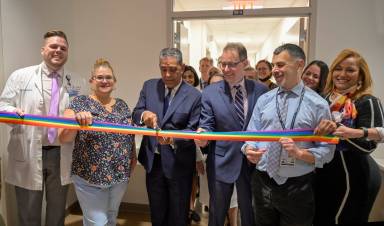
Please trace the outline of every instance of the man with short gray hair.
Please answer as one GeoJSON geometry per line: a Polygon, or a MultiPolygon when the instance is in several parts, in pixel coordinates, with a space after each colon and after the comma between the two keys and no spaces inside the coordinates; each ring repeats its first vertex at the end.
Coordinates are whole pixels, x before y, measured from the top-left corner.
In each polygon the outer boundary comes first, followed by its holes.
{"type": "MultiPolygon", "coordinates": [[[[195,167],[196,148],[193,140],[164,137],[156,137],[144,136],[141,143],[138,159],[146,170],[146,184],[151,214],[152,226],[165,226],[169,225],[186,226],[188,222],[188,217],[190,197],[192,185],[192,178],[195,167]]],[[[182,80],[182,75],[184,67],[180,50],[173,48],[166,48],[160,51],[159,66],[161,74],[161,79],[151,79],[145,82],[141,91],[139,99],[133,111],[133,120],[136,125],[143,125],[158,130],[196,130],[198,123],[200,113],[201,95],[199,91],[182,80]]]]}

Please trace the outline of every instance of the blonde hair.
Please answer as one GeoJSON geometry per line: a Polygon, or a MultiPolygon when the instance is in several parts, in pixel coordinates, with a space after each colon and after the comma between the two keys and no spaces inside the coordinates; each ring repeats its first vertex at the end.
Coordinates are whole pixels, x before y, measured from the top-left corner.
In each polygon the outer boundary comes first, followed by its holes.
{"type": "Polygon", "coordinates": [[[351,98],[355,100],[365,95],[372,95],[372,79],[370,71],[368,65],[366,61],[356,50],[350,49],[343,49],[337,56],[331,65],[324,90],[323,94],[327,95],[333,91],[334,85],[332,75],[335,69],[340,63],[346,59],[351,57],[355,58],[357,65],[359,69],[359,81],[361,81],[361,84],[351,98]]]}
{"type": "Polygon", "coordinates": [[[112,67],[108,60],[107,60],[103,58],[100,58],[96,60],[93,67],[92,72],[92,78],[95,74],[95,71],[100,67],[104,67],[108,68],[112,71],[112,75],[114,79],[115,82],[116,80],[116,79],[113,68],[112,67]]]}

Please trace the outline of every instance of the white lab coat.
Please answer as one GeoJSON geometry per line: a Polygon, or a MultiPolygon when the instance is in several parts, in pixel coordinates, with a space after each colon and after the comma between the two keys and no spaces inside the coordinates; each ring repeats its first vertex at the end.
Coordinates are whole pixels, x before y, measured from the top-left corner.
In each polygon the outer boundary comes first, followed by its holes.
{"type": "MultiPolygon", "coordinates": [[[[9,158],[6,171],[5,179],[8,183],[31,190],[42,190],[43,183],[42,160],[42,136],[44,128],[40,127],[21,125],[11,125],[10,138],[8,146],[8,154],[9,158]]],[[[41,115],[45,113],[45,109],[42,92],[41,64],[20,69],[12,73],[7,82],[0,98],[0,111],[14,112],[16,107],[22,109],[27,114],[34,114],[41,115]]],[[[71,183],[70,176],[70,170],[72,158],[73,143],[61,144],[61,157],[60,161],[61,171],[61,181],[62,185],[71,183]]],[[[69,99],[68,88],[64,79],[63,84],[60,90],[59,113],[61,116],[69,104],[69,99]]],[[[64,75],[68,76],[68,72],[64,71],[64,75]]]]}

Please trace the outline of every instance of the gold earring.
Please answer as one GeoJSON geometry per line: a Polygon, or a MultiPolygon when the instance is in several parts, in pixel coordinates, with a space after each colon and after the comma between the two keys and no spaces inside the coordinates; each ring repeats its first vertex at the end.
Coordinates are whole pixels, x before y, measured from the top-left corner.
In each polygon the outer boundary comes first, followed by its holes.
{"type": "Polygon", "coordinates": [[[357,86],[357,88],[355,89],[360,90],[362,86],[362,81],[358,81],[357,86]]]}

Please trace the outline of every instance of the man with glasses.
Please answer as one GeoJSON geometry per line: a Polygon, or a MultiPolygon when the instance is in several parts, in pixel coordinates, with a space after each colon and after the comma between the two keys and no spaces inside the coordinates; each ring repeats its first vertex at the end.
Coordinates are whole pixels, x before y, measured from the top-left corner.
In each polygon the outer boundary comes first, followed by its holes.
{"type": "MultiPolygon", "coordinates": [[[[193,173],[195,168],[195,164],[196,148],[193,140],[164,137],[156,137],[144,136],[142,140],[138,160],[146,168],[146,183],[151,215],[152,226],[161,226],[174,225],[183,226],[187,225],[193,173]]],[[[201,95],[199,91],[182,80],[182,75],[184,67],[180,50],[173,48],[165,48],[160,52],[159,63],[161,75],[161,79],[152,79],[145,82],[141,91],[138,102],[133,112],[133,120],[136,125],[143,125],[158,130],[196,130],[199,121],[201,101],[201,95]]]]}
{"type": "MultiPolygon", "coordinates": [[[[244,79],[244,69],[248,64],[246,48],[240,43],[229,43],[224,47],[220,62],[220,66],[224,76],[224,80],[210,85],[203,90],[202,97],[202,108],[200,122],[198,132],[211,131],[219,132],[232,131],[241,131],[246,129],[250,117],[258,97],[267,91],[266,86],[254,81],[244,79]]],[[[210,150],[208,154],[207,167],[208,179],[210,194],[210,203],[209,226],[220,226],[224,225],[225,217],[230,205],[230,201],[235,183],[236,185],[242,225],[254,225],[254,219],[252,209],[250,181],[250,168],[246,158],[241,152],[243,142],[223,141],[211,141],[209,145],[210,150]]],[[[208,141],[204,140],[194,140],[198,146],[204,147],[208,145],[208,141]]]]}

